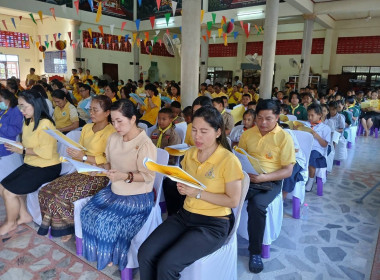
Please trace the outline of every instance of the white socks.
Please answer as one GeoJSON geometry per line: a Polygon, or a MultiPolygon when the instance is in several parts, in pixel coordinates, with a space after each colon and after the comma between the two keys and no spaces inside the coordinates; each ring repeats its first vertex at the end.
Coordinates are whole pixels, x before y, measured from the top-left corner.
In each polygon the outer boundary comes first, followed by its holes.
{"type": "Polygon", "coordinates": [[[310,192],[312,190],[315,179],[316,178],[309,178],[305,186],[305,190],[308,192],[310,192]]]}

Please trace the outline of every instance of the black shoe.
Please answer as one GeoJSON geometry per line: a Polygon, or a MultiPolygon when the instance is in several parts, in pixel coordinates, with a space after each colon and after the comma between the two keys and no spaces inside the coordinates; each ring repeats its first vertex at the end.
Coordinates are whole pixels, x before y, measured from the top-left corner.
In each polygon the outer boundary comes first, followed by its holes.
{"type": "Polygon", "coordinates": [[[251,255],[249,261],[249,268],[250,272],[254,273],[256,274],[261,272],[264,268],[264,266],[260,255],[251,255]]]}

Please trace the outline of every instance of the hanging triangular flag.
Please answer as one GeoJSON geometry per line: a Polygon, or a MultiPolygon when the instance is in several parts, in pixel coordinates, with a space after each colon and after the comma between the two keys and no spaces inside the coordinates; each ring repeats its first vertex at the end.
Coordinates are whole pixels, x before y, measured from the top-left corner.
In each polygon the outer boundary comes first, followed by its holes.
{"type": "Polygon", "coordinates": [[[148,41],[149,39],[149,32],[144,32],[145,36],[145,38],[144,42],[148,41]]]}
{"type": "Polygon", "coordinates": [[[72,45],[73,49],[76,49],[76,45],[77,47],[76,43],[73,43],[72,45]]]}
{"type": "Polygon", "coordinates": [[[153,42],[155,44],[157,42],[158,38],[159,37],[155,36],[153,42]]]}
{"type": "MultiPolygon", "coordinates": [[[[62,33],[58,33],[58,38],[60,41],[61,34],[62,33]]],[[[91,30],[91,28],[88,29],[91,30]]]]}
{"type": "Polygon", "coordinates": [[[49,42],[47,41],[43,42],[45,43],[46,48],[49,48],[49,42]]]}
{"type": "Polygon", "coordinates": [[[168,34],[170,34],[169,29],[166,29],[166,34],[170,35],[168,34]]]}
{"type": "Polygon", "coordinates": [[[102,25],[99,25],[98,28],[100,31],[102,36],[104,36],[104,32],[103,27],[102,25]]]}
{"type": "Polygon", "coordinates": [[[102,14],[102,2],[99,2],[96,16],[96,22],[99,22],[101,18],[102,14]]]}
{"type": "Polygon", "coordinates": [[[175,34],[173,35],[173,39],[175,39],[179,37],[177,36],[179,35],[175,34]]]}
{"type": "Polygon", "coordinates": [[[99,43],[101,46],[103,39],[103,37],[99,37],[99,43]]]}
{"type": "Polygon", "coordinates": [[[3,19],[2,22],[6,30],[8,30],[6,23],[5,19],[4,21],[3,19]]]}
{"type": "Polygon", "coordinates": [[[244,25],[244,29],[247,39],[249,37],[249,33],[248,26],[250,25],[246,24],[244,25]]]}
{"type": "Polygon", "coordinates": [[[141,7],[142,1],[143,0],[138,0],[139,7],[140,5],[141,7]]]}
{"type": "Polygon", "coordinates": [[[15,19],[13,18],[11,18],[12,23],[15,29],[16,29],[15,19]]]}
{"type": "Polygon", "coordinates": [[[227,40],[227,34],[225,33],[223,34],[224,42],[224,46],[227,46],[228,45],[227,40]]]}
{"type": "Polygon", "coordinates": [[[125,37],[124,41],[127,42],[128,42],[129,34],[126,34],[125,37]]]}
{"type": "Polygon", "coordinates": [[[53,46],[53,41],[50,41],[51,46],[53,46]]]}
{"type": "Polygon", "coordinates": [[[176,1],[172,1],[172,14],[174,18],[176,12],[177,2],[176,1]]]}
{"type": "Polygon", "coordinates": [[[93,44],[95,47],[96,43],[96,38],[93,38],[93,44]]]}
{"type": "Polygon", "coordinates": [[[137,33],[133,33],[133,41],[136,41],[137,35],[137,33]]]}
{"type": "Polygon", "coordinates": [[[213,23],[214,22],[210,21],[208,22],[207,23],[207,29],[210,30],[211,30],[213,23]]]}
{"type": "Polygon", "coordinates": [[[41,40],[41,35],[38,35],[40,45],[41,43],[42,45],[41,40]]]}
{"type": "Polygon", "coordinates": [[[215,43],[216,38],[216,34],[212,34],[213,42],[215,43]]]}
{"type": "Polygon", "coordinates": [[[121,33],[125,27],[126,23],[124,20],[121,25],[121,33]]]}
{"type": "Polygon", "coordinates": [[[252,24],[248,23],[247,22],[248,28],[247,26],[248,32],[250,32],[250,25],[252,24]]]}
{"type": "Polygon", "coordinates": [[[34,23],[37,25],[37,22],[36,22],[32,13],[29,14],[29,15],[34,23]]]}
{"type": "Polygon", "coordinates": [[[244,29],[244,23],[245,22],[241,21],[240,20],[241,28],[244,29]]]}
{"type": "Polygon", "coordinates": [[[90,4],[90,6],[92,12],[94,8],[93,7],[93,0],[88,0],[89,6],[90,4]]]}
{"type": "Polygon", "coordinates": [[[201,10],[201,14],[200,21],[202,23],[205,11],[203,10],[201,10]]]}
{"type": "MultiPolygon", "coordinates": [[[[88,33],[89,31],[90,38],[92,38],[92,29],[90,28],[88,28],[88,33]]],[[[59,32],[59,34],[60,34],[60,33],[59,32]]]]}
{"type": "Polygon", "coordinates": [[[68,35],[71,42],[71,32],[68,32],[68,35]]]}
{"type": "Polygon", "coordinates": [[[218,28],[218,37],[220,38],[223,31],[224,30],[220,28],[219,30],[218,28]]]}
{"type": "Polygon", "coordinates": [[[214,25],[216,21],[216,13],[212,13],[212,21],[214,25]]]}
{"type": "Polygon", "coordinates": [[[118,46],[118,48],[121,49],[121,43],[119,41],[118,46]]]}
{"type": "Polygon", "coordinates": [[[20,22],[22,20],[22,16],[19,16],[20,22]]]}
{"type": "Polygon", "coordinates": [[[203,35],[202,37],[207,44],[207,39],[206,35],[203,35]]]}
{"type": "Polygon", "coordinates": [[[171,16],[170,13],[165,13],[165,17],[167,26],[168,26],[169,22],[171,16]]]}
{"type": "Polygon", "coordinates": [[[234,19],[232,19],[234,18],[230,19],[230,21],[233,25],[234,23],[234,19]]]}
{"type": "Polygon", "coordinates": [[[32,44],[34,44],[34,40],[33,40],[32,36],[30,36],[30,40],[32,44]]]}
{"type": "Polygon", "coordinates": [[[38,11],[39,17],[41,21],[42,25],[43,23],[43,13],[40,9],[40,11],[38,11]]]}
{"type": "Polygon", "coordinates": [[[79,15],[79,0],[75,0],[77,1],[74,1],[74,5],[76,9],[77,15],[79,15]]]}
{"type": "Polygon", "coordinates": [[[222,16],[221,26],[223,26],[223,23],[224,25],[227,21],[226,22],[226,17],[224,16],[222,16]]]}
{"type": "Polygon", "coordinates": [[[45,35],[46,41],[49,41],[49,35],[47,35],[49,34],[45,35]]]}
{"type": "Polygon", "coordinates": [[[156,0],[157,6],[157,10],[159,10],[161,5],[161,0],[156,0]]]}
{"type": "Polygon", "coordinates": [[[55,12],[55,8],[51,8],[49,9],[54,19],[55,21],[56,19],[55,12]]]}
{"type": "Polygon", "coordinates": [[[39,48],[40,44],[39,42],[36,42],[36,47],[39,48]]]}
{"type": "Polygon", "coordinates": [[[235,41],[238,35],[238,31],[234,31],[236,32],[233,32],[234,37],[235,41]]]}
{"type": "Polygon", "coordinates": [[[162,46],[162,40],[161,39],[157,40],[159,41],[160,46],[162,46]]]}
{"type": "Polygon", "coordinates": [[[135,22],[137,31],[139,31],[140,25],[140,19],[136,19],[135,22]]]}
{"type": "Polygon", "coordinates": [[[53,35],[55,43],[57,40],[57,34],[55,33],[53,35]]]}
{"type": "Polygon", "coordinates": [[[160,30],[156,30],[155,32],[156,36],[160,33],[160,30]]]}
{"type": "Polygon", "coordinates": [[[114,32],[114,26],[116,25],[112,24],[110,26],[111,33],[113,36],[114,32]]]}
{"type": "Polygon", "coordinates": [[[121,40],[121,35],[118,35],[118,42],[122,41],[121,40]]]}
{"type": "Polygon", "coordinates": [[[209,39],[211,36],[211,31],[207,30],[207,35],[209,39]]]}
{"type": "Polygon", "coordinates": [[[152,40],[150,41],[152,46],[154,45],[154,40],[152,40]]]}
{"type": "Polygon", "coordinates": [[[155,16],[151,16],[149,19],[151,24],[152,29],[154,29],[155,21],[155,16]]]}
{"type": "Polygon", "coordinates": [[[82,31],[81,29],[78,29],[78,33],[79,37],[82,31]]]}

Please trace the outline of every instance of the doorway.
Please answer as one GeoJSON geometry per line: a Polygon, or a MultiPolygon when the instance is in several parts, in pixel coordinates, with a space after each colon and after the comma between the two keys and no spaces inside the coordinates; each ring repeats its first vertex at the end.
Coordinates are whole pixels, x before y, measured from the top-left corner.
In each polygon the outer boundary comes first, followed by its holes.
{"type": "Polygon", "coordinates": [[[111,77],[112,80],[117,81],[118,81],[118,64],[104,63],[103,64],[103,75],[107,75],[111,77]]]}

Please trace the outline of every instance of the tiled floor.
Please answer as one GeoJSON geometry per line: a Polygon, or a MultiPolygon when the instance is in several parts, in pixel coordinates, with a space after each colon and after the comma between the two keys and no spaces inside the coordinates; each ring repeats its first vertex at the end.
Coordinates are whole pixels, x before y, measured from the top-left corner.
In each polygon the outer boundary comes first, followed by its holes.
{"type": "MultiPolygon", "coordinates": [[[[353,201],[361,196],[380,180],[379,168],[380,164],[380,139],[360,137],[356,145],[350,150],[348,159],[340,166],[334,168],[325,185],[323,197],[318,197],[315,192],[315,187],[312,193],[307,193],[305,202],[309,204],[309,211],[307,219],[296,220],[291,217],[291,200],[286,202],[283,225],[280,237],[271,245],[271,258],[264,261],[265,269],[260,275],[254,275],[248,272],[247,262],[248,258],[247,241],[239,237],[238,280],[255,279],[273,279],[277,280],[298,279],[350,279],[355,280],[370,279],[378,237],[380,220],[380,188],[370,195],[360,204],[353,201]]],[[[94,263],[89,264],[75,255],[75,248],[74,239],[65,244],[61,243],[59,239],[50,239],[36,235],[34,223],[22,226],[11,236],[3,237],[0,246],[0,280],[49,279],[120,279],[120,273],[116,267],[108,268],[101,272],[94,269],[94,263]]],[[[380,268],[380,252],[378,252],[375,262],[372,279],[380,279],[376,267],[380,268]]],[[[4,207],[0,198],[0,220],[4,220],[4,207]]],[[[134,278],[139,279],[137,269],[134,278]]]]}

